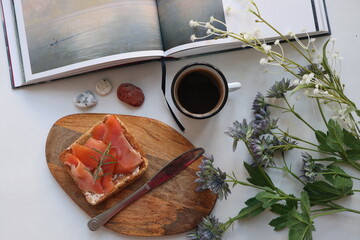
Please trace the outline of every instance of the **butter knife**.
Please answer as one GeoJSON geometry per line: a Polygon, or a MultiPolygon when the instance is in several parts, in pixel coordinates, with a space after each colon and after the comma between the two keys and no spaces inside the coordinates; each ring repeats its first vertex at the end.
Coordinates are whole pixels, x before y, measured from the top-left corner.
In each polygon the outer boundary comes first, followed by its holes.
{"type": "Polygon", "coordinates": [[[162,169],[140,188],[123,200],[104,212],[94,217],[88,221],[88,228],[93,231],[96,231],[115,215],[117,213],[123,209],[143,195],[148,192],[170,179],[179,173],[185,168],[193,162],[204,154],[204,148],[194,148],[180,155],[167,164],[162,169]]]}

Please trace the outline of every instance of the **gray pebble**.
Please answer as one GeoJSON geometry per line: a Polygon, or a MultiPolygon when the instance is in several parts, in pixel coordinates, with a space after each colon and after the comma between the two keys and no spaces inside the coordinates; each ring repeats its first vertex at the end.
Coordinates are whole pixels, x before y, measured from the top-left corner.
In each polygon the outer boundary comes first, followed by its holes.
{"type": "Polygon", "coordinates": [[[86,91],[80,94],[76,97],[75,97],[73,101],[76,106],[82,108],[88,108],[93,106],[97,104],[97,100],[94,94],[89,90],[86,91]]]}

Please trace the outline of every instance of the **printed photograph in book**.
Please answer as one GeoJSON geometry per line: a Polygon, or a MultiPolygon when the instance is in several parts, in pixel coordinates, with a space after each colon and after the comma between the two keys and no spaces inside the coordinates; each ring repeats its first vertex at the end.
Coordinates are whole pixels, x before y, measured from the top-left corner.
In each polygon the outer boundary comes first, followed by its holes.
{"type": "MultiPolygon", "coordinates": [[[[189,21],[193,19],[204,22],[208,22],[211,16],[212,16],[221,21],[225,22],[225,17],[223,7],[223,0],[157,0],[158,10],[164,49],[165,51],[173,47],[192,42],[190,38],[192,34],[201,35],[206,35],[206,29],[200,28],[193,29],[189,27],[189,21]]],[[[226,27],[220,24],[214,23],[219,29],[226,30],[226,27]]],[[[206,38],[202,40],[214,39],[214,36],[206,38]]]]}
{"type": "Polygon", "coordinates": [[[37,73],[76,63],[101,57],[130,52],[150,50],[162,50],[162,44],[155,0],[104,0],[100,1],[96,0],[64,0],[60,1],[52,0],[22,0],[22,9],[30,61],[32,73],[37,73]]]}

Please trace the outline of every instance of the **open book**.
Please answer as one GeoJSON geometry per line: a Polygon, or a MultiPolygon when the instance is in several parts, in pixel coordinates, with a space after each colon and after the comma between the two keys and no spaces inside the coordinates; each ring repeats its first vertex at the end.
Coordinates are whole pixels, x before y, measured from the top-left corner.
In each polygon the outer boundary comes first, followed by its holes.
{"type": "MultiPolygon", "coordinates": [[[[241,43],[233,39],[221,39],[217,40],[209,38],[194,42],[190,39],[192,34],[201,35],[206,35],[206,30],[189,27],[189,20],[208,22],[211,16],[224,22],[226,26],[216,26],[226,30],[236,32],[247,32],[259,28],[264,39],[271,41],[277,38],[276,34],[262,24],[255,23],[255,18],[247,12],[240,0],[82,0],[1,0],[4,27],[13,87],[17,87],[66,77],[105,68],[154,59],[167,58],[178,58],[217,51],[241,48],[241,43]]],[[[279,30],[284,33],[292,32],[304,34],[304,30],[311,35],[329,34],[330,31],[327,18],[325,0],[255,0],[264,18],[279,30]]]]}

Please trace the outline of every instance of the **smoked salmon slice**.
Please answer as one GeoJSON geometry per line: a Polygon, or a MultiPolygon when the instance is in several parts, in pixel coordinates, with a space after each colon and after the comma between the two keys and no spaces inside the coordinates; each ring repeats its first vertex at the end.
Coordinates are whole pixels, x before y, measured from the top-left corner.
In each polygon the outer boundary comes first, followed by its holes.
{"type": "Polygon", "coordinates": [[[103,139],[105,132],[105,125],[104,123],[100,123],[95,126],[94,127],[91,132],[92,137],[97,140],[103,140],[103,139]]]}
{"type": "MultiPolygon", "coordinates": [[[[103,176],[101,176],[101,184],[105,192],[105,194],[110,193],[114,187],[114,184],[112,180],[114,168],[115,168],[116,160],[116,155],[113,149],[110,148],[108,153],[107,155],[109,156],[104,156],[104,157],[101,168],[103,176]]],[[[107,144],[100,140],[96,140],[95,138],[90,138],[86,141],[85,146],[98,151],[98,152],[105,153],[108,146],[107,144]]],[[[101,154],[100,158],[103,157],[101,154]]]]}
{"type": "Polygon", "coordinates": [[[81,162],[91,170],[95,169],[98,165],[98,162],[101,157],[101,154],[90,148],[86,146],[76,143],[71,146],[72,152],[81,162]]]}
{"type": "Polygon", "coordinates": [[[83,163],[71,153],[66,153],[64,157],[64,164],[68,165],[71,169],[71,173],[72,173],[79,186],[79,188],[86,192],[86,191],[90,191],[99,194],[103,194],[104,192],[100,179],[95,180],[92,175],[83,163]]]}
{"type": "Polygon", "coordinates": [[[110,116],[105,122],[105,132],[103,140],[107,143],[110,143],[114,150],[116,154],[117,163],[114,170],[114,173],[121,173],[125,174],[130,173],[134,171],[138,165],[140,165],[142,161],[141,156],[137,151],[135,151],[129,142],[126,138],[124,134],[124,130],[123,129],[118,121],[115,116],[110,116]]]}
{"type": "Polygon", "coordinates": [[[130,173],[134,171],[141,163],[142,161],[141,156],[138,152],[131,148],[124,152],[123,153],[120,159],[117,159],[118,161],[115,167],[114,172],[115,173],[130,173]]]}
{"type": "Polygon", "coordinates": [[[116,164],[117,160],[116,162],[115,152],[111,149],[110,148],[109,154],[110,156],[105,157],[103,162],[102,169],[103,175],[101,179],[101,184],[106,194],[110,193],[113,189],[114,187],[114,183],[112,180],[114,171],[116,164]]]}

